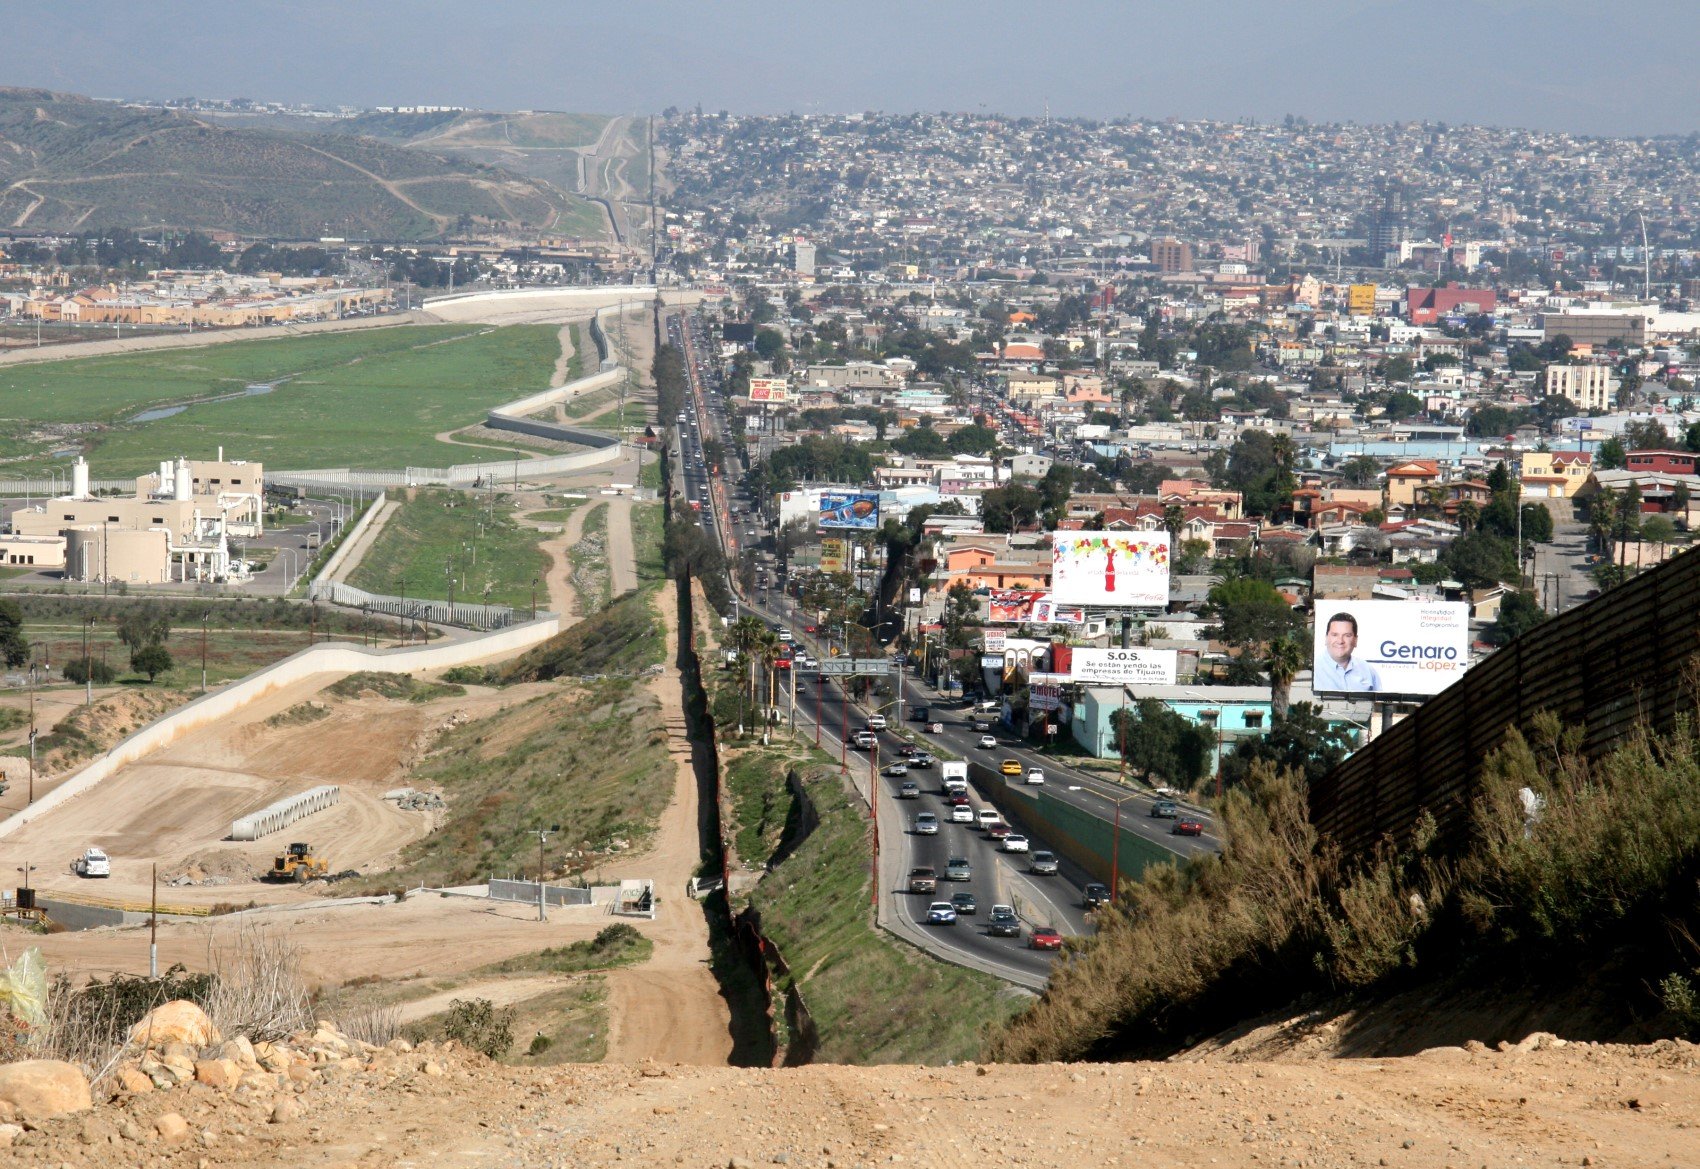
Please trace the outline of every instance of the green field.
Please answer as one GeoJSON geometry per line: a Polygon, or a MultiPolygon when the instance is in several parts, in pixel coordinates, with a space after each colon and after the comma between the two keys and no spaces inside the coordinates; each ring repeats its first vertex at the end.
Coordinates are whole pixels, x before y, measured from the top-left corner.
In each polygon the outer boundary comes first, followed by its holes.
{"type": "Polygon", "coordinates": [[[512,505],[499,496],[492,513],[482,495],[443,489],[420,490],[385,522],[384,526],[349,579],[351,585],[376,593],[396,595],[404,590],[408,597],[446,599],[453,578],[455,600],[477,603],[507,604],[520,613],[529,613],[533,580],[543,577],[549,562],[537,545],[542,535],[534,528],[515,522],[512,505]]]}
{"type": "Polygon", "coordinates": [[[526,325],[498,328],[458,325],[398,327],[211,346],[190,350],[71,360],[12,368],[0,372],[0,436],[0,456],[21,457],[7,472],[35,471],[67,459],[46,456],[75,442],[51,435],[29,436],[35,424],[99,423],[100,432],[82,436],[96,477],[141,474],[174,453],[209,457],[221,444],[229,457],[262,460],[272,470],[346,466],[380,468],[476,461],[471,452],[437,441],[433,435],[477,423],[487,408],[546,387],[559,351],[556,326],[526,325]],[[145,422],[132,421],[140,412],[188,404],[183,412],[145,422]],[[207,401],[265,383],[276,386],[271,392],[207,401]]]}

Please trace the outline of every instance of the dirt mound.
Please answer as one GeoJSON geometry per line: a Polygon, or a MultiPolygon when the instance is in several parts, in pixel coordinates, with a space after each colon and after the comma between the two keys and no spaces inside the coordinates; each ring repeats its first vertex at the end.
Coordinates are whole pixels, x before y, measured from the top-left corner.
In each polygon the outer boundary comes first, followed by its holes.
{"type": "Polygon", "coordinates": [[[162,883],[173,886],[214,885],[250,881],[258,878],[254,860],[233,849],[212,848],[199,851],[187,857],[181,865],[167,873],[160,874],[162,883]]]}
{"type": "Polygon", "coordinates": [[[115,692],[90,706],[79,707],[37,740],[38,774],[51,775],[67,770],[106,750],[152,721],[184,704],[192,696],[180,690],[138,689],[115,692]]]}

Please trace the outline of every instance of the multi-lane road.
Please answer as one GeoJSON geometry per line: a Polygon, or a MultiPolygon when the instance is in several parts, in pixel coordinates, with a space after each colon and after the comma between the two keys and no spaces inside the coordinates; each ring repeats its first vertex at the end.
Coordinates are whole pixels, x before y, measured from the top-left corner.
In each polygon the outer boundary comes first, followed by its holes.
{"type": "MultiPolygon", "coordinates": [[[[1170,834],[1170,821],[1149,816],[1156,795],[1082,771],[1006,736],[994,722],[997,747],[982,748],[969,704],[934,692],[923,682],[894,673],[890,681],[901,686],[904,712],[927,706],[930,724],[896,725],[897,703],[881,708],[895,725],[876,735],[877,748],[865,752],[847,744],[872,711],[855,701],[839,682],[805,668],[784,672],[776,704],[797,729],[839,760],[875,816],[879,843],[879,917],[886,927],[941,956],[1030,987],[1042,986],[1055,955],[1029,948],[1032,928],[1050,925],[1065,934],[1084,934],[1092,928],[1082,897],[1090,875],[1064,858],[1056,875],[1033,875],[1028,854],[1004,852],[975,825],[949,822],[939,767],[909,772],[923,789],[919,799],[898,799],[901,779],[881,774],[906,743],[918,744],[941,760],[968,758],[995,768],[1006,758],[1044,771],[1049,793],[1105,820],[1113,820],[1120,803],[1122,826],[1184,857],[1217,848],[1212,836],[1180,837],[1170,834]],[[943,875],[951,858],[967,860],[971,874],[967,881],[940,881],[935,895],[907,893],[909,870],[925,865],[943,875]],[[950,927],[926,925],[927,906],[959,892],[973,893],[979,911],[950,927]],[[992,904],[1014,905],[1025,924],[1019,938],[991,937],[985,923],[992,904]],[[916,814],[930,810],[941,821],[937,835],[912,832],[916,814]]],[[[676,468],[687,500],[698,507],[700,523],[733,563],[741,546],[759,539],[754,510],[738,485],[742,475],[730,443],[722,442],[726,463],[718,476],[710,473],[703,442],[727,434],[724,398],[708,389],[718,375],[697,322],[676,314],[667,319],[668,339],[683,352],[690,384],[682,422],[667,419],[678,431],[676,468]]],[[[805,631],[812,620],[782,591],[762,590],[752,597],[738,596],[739,609],[789,630],[795,644],[819,657],[828,653],[820,638],[805,631]]],[[[1052,847],[1044,838],[1030,838],[1032,852],[1052,847]]],[[[983,791],[975,791],[973,807],[991,806],[983,791]]]]}

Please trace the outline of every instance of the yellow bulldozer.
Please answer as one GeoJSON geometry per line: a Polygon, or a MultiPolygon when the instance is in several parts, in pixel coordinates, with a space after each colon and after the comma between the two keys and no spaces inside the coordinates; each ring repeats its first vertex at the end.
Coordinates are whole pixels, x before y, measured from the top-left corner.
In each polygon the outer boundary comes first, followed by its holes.
{"type": "Polygon", "coordinates": [[[328,861],[315,855],[309,843],[290,843],[284,853],[275,857],[273,867],[264,876],[267,881],[301,883],[314,879],[325,877],[328,873],[328,861]]]}

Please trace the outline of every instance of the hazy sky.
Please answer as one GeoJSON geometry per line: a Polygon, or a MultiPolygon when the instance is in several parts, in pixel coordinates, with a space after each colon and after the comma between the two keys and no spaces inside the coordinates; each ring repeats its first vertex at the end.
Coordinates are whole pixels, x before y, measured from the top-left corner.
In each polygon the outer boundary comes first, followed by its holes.
{"type": "Polygon", "coordinates": [[[435,104],[621,113],[657,112],[670,105],[740,112],[964,111],[1054,115],[1190,117],[1382,121],[1428,119],[1620,134],[1685,133],[1700,129],[1700,73],[1686,59],[1700,39],[1700,4],[1693,0],[1084,0],[859,0],[617,0],[595,4],[573,0],[99,0],[54,6],[0,4],[0,84],[42,86],[105,97],[230,97],[356,105],[435,104]]]}

